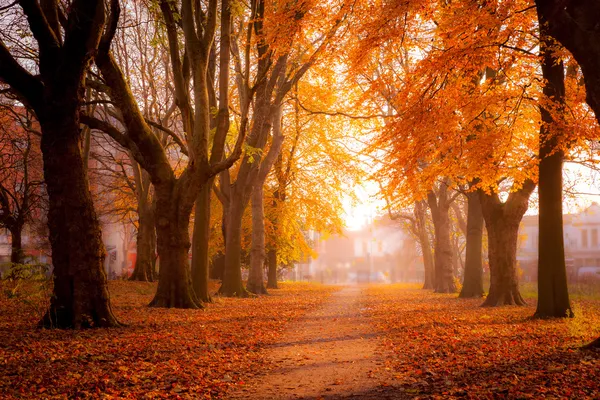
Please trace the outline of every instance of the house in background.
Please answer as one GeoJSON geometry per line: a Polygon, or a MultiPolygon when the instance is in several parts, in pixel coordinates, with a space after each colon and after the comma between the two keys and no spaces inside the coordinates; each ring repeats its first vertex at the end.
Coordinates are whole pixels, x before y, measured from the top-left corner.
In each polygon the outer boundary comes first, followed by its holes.
{"type": "MultiPolygon", "coordinates": [[[[600,275],[595,273],[600,271],[600,241],[599,237],[600,227],[600,205],[594,202],[587,208],[578,214],[567,214],[563,216],[563,230],[568,280],[572,282],[586,278],[584,275],[600,275]]],[[[519,266],[523,271],[523,281],[537,281],[537,270],[539,235],[538,215],[530,215],[523,218],[520,229],[520,238],[517,256],[519,266]]]]}
{"type": "Polygon", "coordinates": [[[296,265],[294,271],[287,277],[298,280],[312,280],[327,283],[380,282],[419,282],[423,276],[423,266],[422,261],[417,252],[417,247],[413,238],[397,221],[392,221],[387,218],[382,218],[357,231],[344,231],[342,236],[333,236],[324,240],[317,232],[309,234],[318,257],[296,265]]]}

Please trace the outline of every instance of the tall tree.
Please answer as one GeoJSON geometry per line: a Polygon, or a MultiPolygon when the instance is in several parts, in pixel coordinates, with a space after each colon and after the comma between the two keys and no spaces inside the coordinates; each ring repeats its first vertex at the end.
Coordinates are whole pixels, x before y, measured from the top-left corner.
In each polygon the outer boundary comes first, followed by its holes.
{"type": "Polygon", "coordinates": [[[4,42],[0,42],[0,79],[9,85],[22,101],[34,110],[42,131],[41,146],[44,164],[44,176],[49,198],[48,222],[54,269],[54,287],[49,310],[39,324],[48,327],[77,328],[96,326],[106,327],[119,325],[111,310],[103,263],[105,256],[98,219],[95,213],[85,171],[80,144],[82,137],[79,121],[79,111],[82,101],[85,74],[89,63],[98,47],[105,21],[105,2],[98,0],[73,0],[67,8],[66,16],[57,2],[25,0],[18,2],[28,20],[28,26],[37,42],[37,68],[39,75],[34,74],[18,63],[4,42]]]}
{"type": "Polygon", "coordinates": [[[548,34],[548,27],[542,23],[540,27],[540,54],[544,83],[543,90],[544,98],[540,107],[542,119],[539,138],[540,142],[539,159],[539,241],[538,264],[538,300],[535,317],[573,317],[573,313],[569,299],[564,246],[562,195],[563,188],[562,169],[564,154],[560,142],[564,133],[559,119],[564,109],[565,95],[564,63],[554,55],[552,39],[548,34]]]}
{"type": "MultiPolygon", "coordinates": [[[[84,121],[92,127],[103,130],[125,147],[129,149],[136,160],[149,174],[155,189],[157,245],[160,265],[159,282],[156,294],[150,305],[158,307],[197,308],[202,306],[191,285],[191,277],[188,262],[188,253],[191,245],[188,228],[193,205],[202,186],[213,176],[232,165],[240,157],[243,134],[239,136],[235,149],[226,159],[212,159],[224,145],[226,130],[217,130],[213,140],[212,151],[209,155],[210,113],[207,71],[217,23],[217,0],[211,0],[206,15],[202,8],[191,0],[182,0],[180,17],[175,18],[176,12],[172,3],[165,0],[161,2],[161,10],[166,25],[177,104],[180,110],[183,128],[186,135],[185,142],[173,132],[172,136],[190,161],[178,177],[167,156],[167,152],[141,113],[119,66],[110,51],[110,42],[116,31],[120,8],[117,0],[112,0],[110,26],[105,32],[96,58],[96,62],[108,87],[109,94],[122,115],[127,135],[123,134],[103,121],[87,116],[84,121]],[[179,47],[178,26],[182,26],[185,42],[185,50],[183,60],[179,47]],[[187,85],[191,77],[193,85],[187,85]]],[[[229,1],[223,0],[222,7],[229,7],[229,1]]]]}
{"type": "Polygon", "coordinates": [[[489,193],[479,190],[481,205],[488,235],[488,247],[490,274],[490,288],[489,293],[483,304],[485,306],[519,305],[526,305],[519,291],[516,257],[518,237],[518,231],[521,220],[527,209],[529,198],[536,186],[534,182],[528,179],[523,183],[521,187],[511,192],[505,202],[502,202],[497,192],[491,189],[489,193]]]}
{"type": "Polygon", "coordinates": [[[479,195],[476,191],[466,193],[467,199],[466,247],[465,266],[463,284],[459,297],[463,298],[482,297],[484,293],[483,284],[483,268],[482,249],[484,220],[479,195]]]}
{"type": "Polygon", "coordinates": [[[267,294],[264,284],[265,238],[264,188],[266,179],[271,169],[278,157],[284,140],[281,124],[282,112],[282,104],[275,111],[273,116],[272,139],[269,150],[257,174],[251,199],[252,203],[252,241],[250,257],[250,268],[247,286],[248,291],[255,294],[267,294]]]}
{"type": "MultiPolygon", "coordinates": [[[[253,0],[251,4],[252,15],[251,23],[256,35],[256,81],[251,90],[257,94],[253,106],[251,126],[246,146],[250,151],[245,154],[234,181],[227,190],[228,206],[228,218],[226,230],[225,268],[222,284],[218,292],[227,296],[247,296],[241,277],[241,243],[242,219],[255,185],[256,177],[265,161],[261,153],[265,148],[272,125],[275,112],[291,89],[305,74],[332,40],[344,19],[347,6],[343,3],[339,10],[334,11],[332,24],[325,27],[326,31],[321,33],[314,49],[302,49],[297,55],[300,60],[289,60],[295,55],[292,51],[297,43],[301,25],[307,13],[318,5],[309,3],[284,2],[280,4],[271,4],[261,0],[253,0]]],[[[250,59],[246,57],[244,69],[237,67],[239,86],[245,88],[240,98],[248,98],[250,59]]]]}
{"type": "Polygon", "coordinates": [[[431,213],[435,232],[434,253],[434,267],[435,271],[434,286],[435,293],[454,293],[457,289],[454,279],[452,253],[450,233],[450,225],[449,210],[451,204],[459,193],[450,194],[450,179],[445,179],[440,182],[436,191],[429,191],[427,198],[428,203],[431,213]]]}
{"type": "MultiPolygon", "coordinates": [[[[550,34],[571,52],[581,67],[583,73],[587,95],[587,102],[595,113],[596,118],[600,124],[600,27],[597,22],[600,14],[600,3],[594,0],[582,0],[566,2],[555,0],[536,0],[540,24],[547,24],[550,34]]],[[[588,345],[588,347],[600,347],[600,337],[588,345]]]]}

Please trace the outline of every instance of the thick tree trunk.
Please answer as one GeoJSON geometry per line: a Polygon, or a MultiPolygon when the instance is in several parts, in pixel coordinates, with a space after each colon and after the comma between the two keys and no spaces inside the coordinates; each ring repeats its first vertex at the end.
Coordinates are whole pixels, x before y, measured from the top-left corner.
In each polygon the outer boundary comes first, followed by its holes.
{"type": "MultiPolygon", "coordinates": [[[[542,125],[540,129],[539,196],[539,234],[538,279],[538,298],[537,309],[534,316],[543,318],[550,317],[574,317],[569,298],[564,247],[562,210],[562,167],[564,155],[562,149],[557,149],[558,142],[563,134],[558,123],[555,123],[551,110],[546,107],[541,107],[542,125]]],[[[564,105],[565,88],[564,81],[564,67],[563,62],[555,58],[551,49],[553,41],[548,35],[546,26],[542,26],[540,50],[542,58],[542,71],[544,79],[544,94],[548,100],[553,102],[555,115],[562,112],[564,105]]]]}
{"type": "Polygon", "coordinates": [[[479,191],[481,205],[488,235],[488,253],[491,280],[489,293],[482,306],[526,305],[519,291],[516,258],[516,254],[518,238],[518,231],[521,220],[527,209],[529,197],[535,188],[535,184],[528,179],[519,190],[511,193],[505,203],[501,202],[498,194],[493,192],[489,194],[479,191]]]}
{"type": "Polygon", "coordinates": [[[488,231],[489,247],[490,278],[491,280],[489,293],[483,305],[488,306],[517,305],[526,305],[519,291],[516,261],[516,253],[518,237],[518,230],[520,221],[506,221],[499,213],[486,218],[486,223],[488,231]]]}
{"type": "Polygon", "coordinates": [[[423,201],[420,201],[415,203],[414,211],[420,244],[422,252],[424,267],[424,282],[423,289],[434,289],[435,273],[432,250],[426,223],[426,206],[423,201]]]}
{"type": "Polygon", "coordinates": [[[136,243],[137,251],[135,268],[129,280],[138,281],[153,282],[155,279],[155,268],[156,236],[154,214],[153,208],[149,207],[138,207],[138,229],[136,243]]]}
{"type": "MultiPolygon", "coordinates": [[[[600,13],[600,3],[596,0],[583,0],[571,2],[567,2],[556,0],[536,0],[540,24],[547,24],[553,37],[555,38],[572,53],[582,70],[584,77],[586,89],[586,100],[594,112],[597,120],[600,124],[600,26],[597,21],[600,13]]],[[[600,337],[585,347],[596,348],[600,347],[600,337]]]]}
{"type": "Polygon", "coordinates": [[[463,298],[484,297],[483,280],[482,250],[483,234],[483,227],[484,221],[479,196],[477,192],[470,192],[466,195],[468,200],[466,246],[465,266],[463,284],[459,297],[463,298]]]}
{"type": "MultiPolygon", "coordinates": [[[[44,163],[44,176],[49,198],[48,222],[54,270],[54,291],[49,309],[39,324],[45,327],[72,328],[78,329],[84,327],[110,327],[119,325],[111,310],[104,266],[105,252],[99,223],[95,212],[84,166],[79,142],[80,130],[76,116],[77,110],[75,105],[56,104],[55,108],[48,110],[47,114],[38,115],[43,133],[41,144],[44,163]]],[[[57,99],[48,99],[51,103],[57,99]]]]}
{"type": "Polygon", "coordinates": [[[199,300],[203,302],[213,302],[209,292],[209,255],[210,221],[211,192],[214,179],[210,179],[202,188],[196,201],[194,226],[192,246],[192,280],[194,292],[199,300]]]}
{"type": "Polygon", "coordinates": [[[241,258],[242,246],[241,242],[242,232],[242,220],[246,203],[240,195],[231,199],[228,209],[228,217],[226,233],[226,240],[225,263],[224,274],[221,287],[219,289],[220,295],[235,297],[247,297],[248,293],[243,285],[241,271],[241,258]]]}
{"type": "Polygon", "coordinates": [[[278,289],[277,274],[277,252],[276,247],[272,247],[267,253],[268,274],[267,287],[269,289],[278,289]]]}
{"type": "Polygon", "coordinates": [[[247,290],[252,293],[257,294],[267,294],[263,279],[265,255],[265,237],[263,196],[264,192],[262,182],[259,182],[255,188],[252,195],[252,237],[251,258],[249,276],[247,284],[247,290]]]}
{"type": "Polygon", "coordinates": [[[202,308],[203,306],[194,293],[192,286],[189,262],[189,250],[191,245],[189,235],[189,225],[191,209],[181,210],[176,194],[179,190],[168,190],[171,185],[167,184],[163,187],[155,184],[155,191],[157,196],[156,215],[157,248],[160,265],[158,287],[154,299],[150,302],[150,307],[187,308],[202,308]]]}
{"type": "Polygon", "coordinates": [[[11,243],[12,241],[11,250],[11,263],[18,264],[23,264],[25,256],[22,244],[22,232],[23,226],[14,226],[9,229],[11,236],[11,243]]]}

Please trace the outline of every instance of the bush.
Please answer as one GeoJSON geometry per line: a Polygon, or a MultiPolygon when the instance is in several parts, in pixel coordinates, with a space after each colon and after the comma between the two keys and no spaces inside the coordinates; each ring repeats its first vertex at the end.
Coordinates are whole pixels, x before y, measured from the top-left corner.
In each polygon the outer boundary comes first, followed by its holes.
{"type": "Polygon", "coordinates": [[[3,293],[8,299],[20,302],[39,318],[41,317],[46,310],[51,291],[50,289],[51,281],[49,277],[50,265],[41,263],[29,264],[22,264],[9,263],[0,265],[0,272],[2,272],[1,283],[3,293]]]}

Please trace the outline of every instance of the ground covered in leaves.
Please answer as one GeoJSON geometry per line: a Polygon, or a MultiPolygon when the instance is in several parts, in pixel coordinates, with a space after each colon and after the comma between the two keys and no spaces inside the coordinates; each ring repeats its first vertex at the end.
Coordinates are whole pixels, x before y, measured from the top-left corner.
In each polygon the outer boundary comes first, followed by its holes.
{"type": "Polygon", "coordinates": [[[333,295],[339,289],[320,285],[286,283],[269,295],[250,299],[219,298],[204,310],[171,310],[146,308],[155,291],[155,284],[118,281],[109,283],[115,313],[127,327],[81,331],[39,330],[35,326],[49,293],[43,285],[10,286],[1,281],[0,306],[0,398],[183,398],[242,398],[271,399],[276,394],[278,398],[342,399],[467,398],[477,399],[600,398],[600,351],[581,351],[579,347],[600,335],[600,301],[596,292],[574,297],[575,319],[532,320],[535,299],[530,298],[528,307],[480,308],[481,299],[467,300],[422,290],[416,285],[379,285],[345,289],[333,295]],[[279,372],[284,386],[273,392],[274,384],[265,384],[279,372]],[[351,378],[342,374],[351,368],[351,378]]]}
{"type": "Polygon", "coordinates": [[[455,295],[441,295],[421,290],[415,285],[371,286],[364,304],[367,314],[383,337],[382,344],[388,352],[387,368],[393,373],[394,378],[390,384],[400,397],[401,392],[408,398],[511,398],[515,399],[542,398],[600,398],[600,354],[596,351],[581,351],[579,347],[600,335],[600,302],[588,296],[575,296],[573,303],[576,317],[572,319],[542,320],[529,319],[535,310],[535,300],[528,300],[529,307],[480,308],[481,299],[467,300],[457,299],[455,295]]]}
{"type": "Polygon", "coordinates": [[[230,386],[241,385],[267,364],[264,348],[277,340],[288,325],[309,311],[319,307],[336,289],[324,286],[297,283],[281,285],[281,289],[271,291],[271,295],[247,299],[218,298],[204,310],[155,309],[146,307],[155,292],[156,284],[121,281],[114,281],[109,283],[114,313],[127,327],[115,329],[99,329],[83,331],[39,330],[34,327],[43,309],[47,290],[41,285],[24,285],[17,288],[2,281],[0,297],[0,398],[211,398],[220,398],[230,386]]]}

